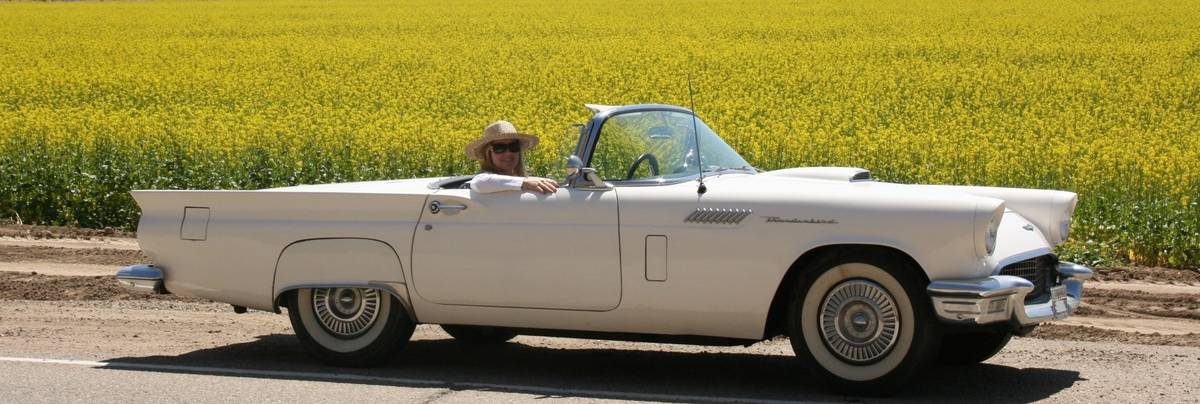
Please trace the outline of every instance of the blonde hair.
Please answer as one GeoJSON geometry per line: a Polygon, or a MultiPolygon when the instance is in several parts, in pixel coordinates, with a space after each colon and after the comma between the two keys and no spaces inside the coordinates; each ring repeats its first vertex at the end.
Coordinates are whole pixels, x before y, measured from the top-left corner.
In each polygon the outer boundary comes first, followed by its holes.
{"type": "Polygon", "coordinates": [[[518,160],[513,172],[509,173],[503,172],[493,163],[492,158],[493,153],[491,147],[491,142],[483,146],[483,152],[484,158],[479,160],[482,171],[498,174],[525,177],[527,176],[524,164],[524,152],[518,152],[518,160]]]}

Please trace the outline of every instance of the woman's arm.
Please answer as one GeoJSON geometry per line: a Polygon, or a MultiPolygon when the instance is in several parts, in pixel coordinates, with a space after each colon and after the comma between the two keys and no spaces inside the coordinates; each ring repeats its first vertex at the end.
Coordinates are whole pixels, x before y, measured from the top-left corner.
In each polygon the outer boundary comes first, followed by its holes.
{"type": "Polygon", "coordinates": [[[473,191],[480,193],[490,193],[515,190],[521,190],[525,179],[522,177],[503,175],[485,172],[477,175],[470,181],[470,186],[473,191]]]}
{"type": "Polygon", "coordinates": [[[502,175],[486,172],[476,175],[469,183],[472,190],[478,193],[490,193],[514,190],[524,190],[548,194],[556,192],[558,185],[554,180],[546,178],[536,177],[523,177],[502,175]]]}

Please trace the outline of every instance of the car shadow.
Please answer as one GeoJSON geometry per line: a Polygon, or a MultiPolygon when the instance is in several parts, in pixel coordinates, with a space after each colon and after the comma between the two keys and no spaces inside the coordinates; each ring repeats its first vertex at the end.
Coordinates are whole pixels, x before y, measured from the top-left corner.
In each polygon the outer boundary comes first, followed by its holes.
{"type": "MultiPolygon", "coordinates": [[[[441,387],[453,390],[509,391],[549,396],[670,401],[744,401],[769,400],[842,401],[859,399],[835,394],[805,372],[802,366],[791,356],[713,352],[672,352],[632,349],[572,349],[525,345],[517,342],[486,346],[463,345],[450,339],[413,341],[390,363],[369,370],[321,366],[305,352],[293,334],[273,334],[258,337],[255,341],[212,348],[171,356],[124,357],[108,359],[106,368],[169,373],[227,375],[262,378],[415,387],[441,387]]],[[[973,366],[934,368],[889,400],[926,402],[976,400],[1026,402],[1045,399],[1083,380],[1077,371],[978,364],[973,366]]]]}

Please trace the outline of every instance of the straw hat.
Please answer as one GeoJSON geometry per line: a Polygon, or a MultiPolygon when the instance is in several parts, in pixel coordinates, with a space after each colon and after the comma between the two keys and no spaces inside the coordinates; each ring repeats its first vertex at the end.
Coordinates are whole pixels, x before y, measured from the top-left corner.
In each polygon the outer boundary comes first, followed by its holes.
{"type": "Polygon", "coordinates": [[[536,146],[540,139],[536,136],[519,132],[512,123],[503,120],[499,120],[490,124],[484,129],[482,137],[475,140],[466,145],[465,150],[467,156],[475,160],[483,160],[486,155],[483,148],[495,140],[517,139],[521,145],[521,151],[524,152],[536,146]]]}

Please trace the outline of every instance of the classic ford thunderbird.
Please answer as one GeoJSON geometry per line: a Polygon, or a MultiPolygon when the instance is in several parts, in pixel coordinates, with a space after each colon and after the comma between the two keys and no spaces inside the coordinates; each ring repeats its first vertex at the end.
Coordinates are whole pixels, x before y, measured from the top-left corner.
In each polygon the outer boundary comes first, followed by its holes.
{"type": "Polygon", "coordinates": [[[1058,260],[1051,250],[1066,239],[1078,197],[1072,192],[988,187],[908,185],[876,181],[865,169],[824,167],[760,171],[751,166],[688,109],[670,105],[590,106],[595,115],[582,126],[561,189],[551,194],[522,192],[474,193],[467,184],[471,176],[299,186],[251,191],[133,191],[142,210],[137,239],[154,264],[121,268],[116,277],[124,285],[231,303],[235,311],[287,309],[297,337],[318,360],[341,366],[377,365],[404,346],[418,323],[437,324],[462,343],[502,343],[520,334],[743,346],[782,335],[789,337],[796,356],[816,375],[842,391],[877,394],[895,391],[933,362],[976,363],[1001,351],[1012,335],[1028,333],[1038,324],[1067,317],[1077,308],[1090,269],[1058,260]]]}

